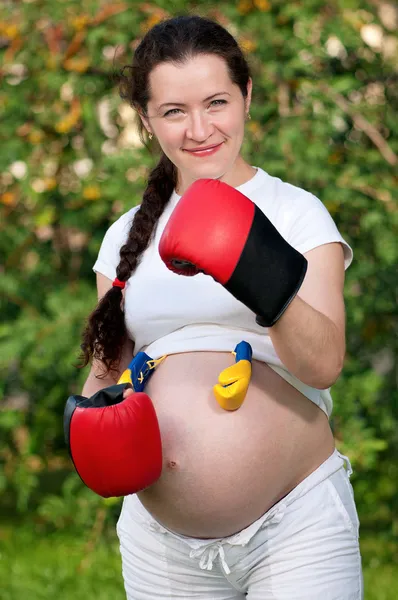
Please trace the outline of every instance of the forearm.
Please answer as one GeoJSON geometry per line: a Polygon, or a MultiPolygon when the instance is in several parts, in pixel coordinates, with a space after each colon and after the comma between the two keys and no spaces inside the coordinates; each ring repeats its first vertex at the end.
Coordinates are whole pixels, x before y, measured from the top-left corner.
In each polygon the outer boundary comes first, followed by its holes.
{"type": "Polygon", "coordinates": [[[97,392],[107,387],[114,385],[117,381],[116,379],[108,374],[106,377],[98,377],[99,373],[100,374],[98,370],[92,368],[83,387],[82,395],[88,398],[92,396],[97,392]]]}
{"type": "Polygon", "coordinates": [[[133,349],[131,340],[128,339],[125,344],[122,350],[118,371],[113,371],[109,372],[104,376],[106,370],[103,364],[99,360],[94,360],[89,374],[82,390],[82,395],[88,398],[90,397],[100,390],[113,385],[117,383],[122,374],[128,366],[133,356],[133,349]]]}
{"type": "Polygon", "coordinates": [[[291,373],[304,383],[318,389],[325,389],[331,386],[339,376],[343,365],[345,350],[344,332],[339,331],[336,325],[326,316],[312,307],[297,295],[282,316],[273,327],[269,328],[269,333],[278,356],[291,373]]]}

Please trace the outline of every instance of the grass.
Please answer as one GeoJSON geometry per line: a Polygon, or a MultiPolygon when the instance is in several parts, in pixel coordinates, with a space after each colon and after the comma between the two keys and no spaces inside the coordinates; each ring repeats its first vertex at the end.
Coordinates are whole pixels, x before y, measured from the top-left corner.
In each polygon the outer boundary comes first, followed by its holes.
{"type": "Polygon", "coordinates": [[[394,600],[398,598],[398,567],[393,565],[383,565],[376,568],[365,567],[364,572],[364,578],[365,600],[394,600]]]}
{"type": "Polygon", "coordinates": [[[87,540],[69,535],[56,533],[45,536],[39,535],[32,530],[23,528],[7,534],[0,534],[0,600],[50,600],[125,600],[117,539],[103,540],[94,548],[87,549],[87,540]]]}
{"type": "MultiPolygon", "coordinates": [[[[121,566],[117,539],[115,535],[103,538],[93,549],[84,537],[58,532],[49,535],[39,534],[31,527],[21,527],[1,526],[0,533],[0,600],[48,600],[54,598],[60,600],[125,600],[121,571],[121,566]]],[[[396,600],[398,596],[398,566],[374,562],[364,567],[365,592],[365,600],[396,600]]]]}

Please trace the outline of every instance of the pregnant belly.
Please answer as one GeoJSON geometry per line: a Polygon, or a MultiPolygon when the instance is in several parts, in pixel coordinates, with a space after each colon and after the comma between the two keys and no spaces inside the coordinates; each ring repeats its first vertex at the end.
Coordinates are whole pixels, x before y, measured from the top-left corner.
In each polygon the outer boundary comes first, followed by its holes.
{"type": "Polygon", "coordinates": [[[149,488],[139,493],[140,500],[154,518],[170,529],[180,534],[204,538],[230,535],[249,525],[321,464],[333,452],[334,442],[326,415],[315,405],[263,363],[253,361],[252,378],[245,401],[237,411],[229,412],[218,406],[212,388],[222,370],[234,362],[232,354],[216,352],[193,352],[169,356],[157,369],[147,386],[146,391],[155,405],[160,425],[163,449],[163,471],[160,479],[149,488]]]}

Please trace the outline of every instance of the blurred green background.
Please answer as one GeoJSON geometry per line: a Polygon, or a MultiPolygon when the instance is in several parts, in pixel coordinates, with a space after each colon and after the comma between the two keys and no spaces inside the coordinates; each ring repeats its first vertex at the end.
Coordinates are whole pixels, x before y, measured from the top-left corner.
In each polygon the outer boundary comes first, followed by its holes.
{"type": "Polygon", "coordinates": [[[63,442],[62,419],[65,400],[71,393],[80,393],[87,372],[75,368],[83,322],[97,301],[92,267],[105,230],[119,215],[140,202],[147,174],[157,157],[141,144],[134,129],[134,111],[118,98],[117,71],[128,62],[144,33],[161,19],[187,11],[217,18],[238,39],[252,64],[254,96],[243,155],[252,163],[319,196],[354,249],[355,260],[347,273],[345,293],[347,310],[347,357],[344,372],[334,388],[334,409],[332,424],[338,448],[351,458],[355,472],[352,478],[361,522],[361,540],[367,600],[395,600],[398,596],[398,521],[397,264],[398,260],[397,137],[398,5],[382,1],[321,1],[244,0],[224,2],[101,2],[97,0],[29,0],[14,2],[3,0],[0,10],[0,140],[0,600],[82,599],[124,599],[115,525],[121,502],[100,499],[84,487],[73,471],[63,442]]]}

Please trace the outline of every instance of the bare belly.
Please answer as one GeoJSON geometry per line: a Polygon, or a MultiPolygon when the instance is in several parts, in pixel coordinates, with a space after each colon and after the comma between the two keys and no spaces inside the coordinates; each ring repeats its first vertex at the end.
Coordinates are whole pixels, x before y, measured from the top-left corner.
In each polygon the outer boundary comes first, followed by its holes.
{"type": "Polygon", "coordinates": [[[137,495],[152,516],[167,528],[184,535],[203,538],[223,537],[235,533],[251,524],[330,456],[334,448],[334,441],[327,417],[319,408],[284,380],[264,363],[253,361],[252,378],[244,403],[237,411],[227,412],[219,406],[213,394],[212,388],[222,370],[234,362],[232,354],[216,352],[193,352],[170,356],[156,369],[145,390],[152,399],[158,415],[163,445],[163,469],[160,480],[137,495]]]}

